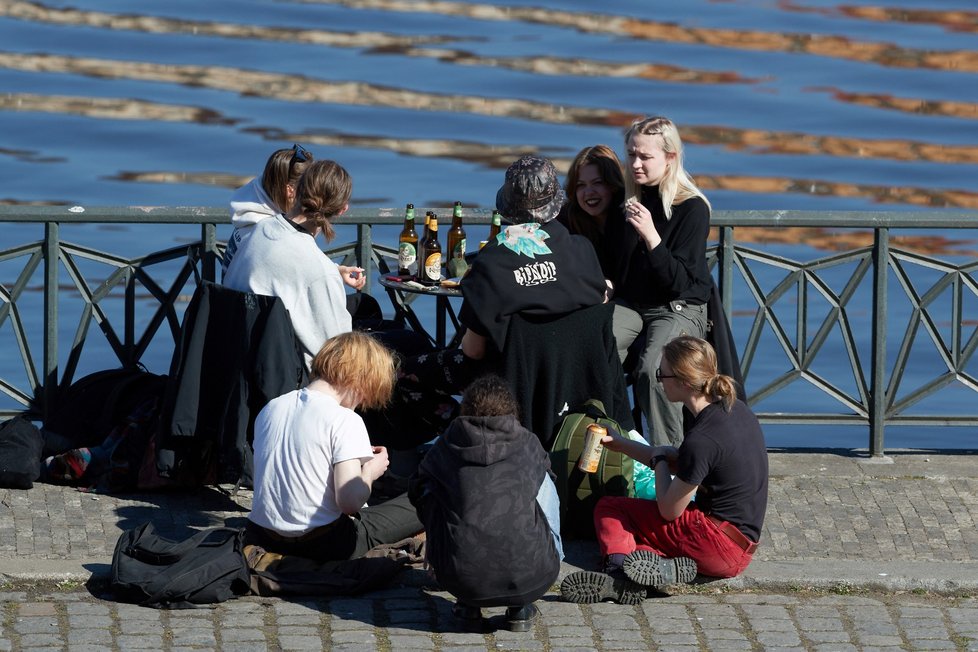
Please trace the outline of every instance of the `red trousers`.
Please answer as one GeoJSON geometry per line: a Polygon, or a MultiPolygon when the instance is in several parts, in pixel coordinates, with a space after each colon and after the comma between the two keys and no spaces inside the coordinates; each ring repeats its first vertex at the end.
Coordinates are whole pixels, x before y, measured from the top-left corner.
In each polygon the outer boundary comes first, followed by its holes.
{"type": "Polygon", "coordinates": [[[661,516],[656,501],[635,498],[604,496],[598,502],[593,513],[597,536],[602,555],[621,553],[626,555],[638,549],[644,549],[669,558],[684,556],[696,560],[698,572],[704,575],[724,578],[736,576],[749,566],[752,555],[745,552],[698,509],[692,503],[676,520],[668,521],[661,516]]]}

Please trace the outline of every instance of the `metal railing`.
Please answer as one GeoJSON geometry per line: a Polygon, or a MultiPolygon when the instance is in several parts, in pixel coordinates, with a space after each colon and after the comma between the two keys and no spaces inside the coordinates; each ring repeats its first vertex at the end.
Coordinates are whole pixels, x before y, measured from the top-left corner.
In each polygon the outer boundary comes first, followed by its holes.
{"type": "MultiPolygon", "coordinates": [[[[750,404],[765,423],[854,424],[868,426],[870,455],[883,455],[886,425],[978,425],[978,382],[970,364],[978,341],[978,308],[978,287],[974,255],[957,263],[899,248],[890,240],[893,229],[929,235],[938,230],[978,229],[978,212],[833,212],[717,211],[711,219],[719,237],[709,253],[737,344],[750,404]],[[827,255],[804,245],[751,245],[736,240],[737,231],[773,233],[790,227],[871,234],[871,242],[827,255]],[[783,401],[786,387],[797,393],[800,386],[814,389],[829,404],[827,410],[793,409],[783,401]],[[946,408],[918,413],[918,407],[952,384],[969,395],[952,414],[946,408]],[[889,336],[900,343],[891,353],[889,336]]],[[[17,404],[14,409],[0,409],[1,418],[25,409],[40,415],[57,400],[57,391],[73,379],[92,324],[98,326],[116,360],[104,360],[103,368],[137,364],[160,332],[168,333],[168,346],[177,341],[180,324],[179,306],[198,277],[214,281],[224,245],[217,239],[217,226],[228,222],[224,207],[6,207],[0,207],[0,223],[44,224],[44,238],[0,251],[0,336],[6,328],[18,351],[6,350],[3,356],[20,355],[26,381],[19,386],[10,378],[0,377],[0,392],[17,404]],[[200,225],[199,241],[127,258],[61,240],[60,226],[81,223],[125,223],[135,231],[148,224],[200,225]],[[43,333],[40,356],[31,341],[20,306],[27,303],[25,290],[37,287],[36,276],[42,276],[43,333]],[[62,363],[60,348],[66,343],[58,308],[66,293],[82,301],[79,319],[62,363]],[[122,317],[114,319],[104,305],[110,296],[123,299],[122,317]],[[100,270],[93,279],[82,267],[95,262],[100,270]],[[136,305],[148,300],[154,304],[148,317],[136,305]],[[168,278],[161,282],[156,271],[163,270],[168,278]],[[62,288],[62,274],[69,280],[68,289],[62,288]]],[[[367,268],[368,288],[376,274],[392,268],[396,247],[374,243],[372,227],[401,224],[400,209],[353,209],[341,219],[356,235],[326,251],[333,259],[367,268]]],[[[466,226],[489,225],[490,211],[466,210],[466,226]]]]}

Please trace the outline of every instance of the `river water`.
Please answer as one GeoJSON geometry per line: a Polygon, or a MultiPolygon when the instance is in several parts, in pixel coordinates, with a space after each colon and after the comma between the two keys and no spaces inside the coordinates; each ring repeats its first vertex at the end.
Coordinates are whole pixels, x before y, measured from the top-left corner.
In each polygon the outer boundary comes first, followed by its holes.
{"type": "MultiPolygon", "coordinates": [[[[0,203],[29,205],[223,205],[231,190],[258,173],[271,150],[299,141],[321,158],[336,158],[353,174],[355,206],[444,205],[491,206],[505,166],[521,153],[536,152],[553,158],[562,169],[582,146],[606,142],[622,153],[621,131],[635,116],[668,115],[678,124],[687,144],[687,166],[718,210],[777,209],[836,210],[978,209],[978,11],[973,0],[884,0],[876,1],[780,0],[663,2],[519,0],[497,4],[464,1],[356,0],[261,1],[255,0],[146,0],[137,4],[120,0],[0,1],[0,203]]],[[[911,239],[907,247],[947,254],[956,261],[973,259],[978,235],[969,230],[911,239]]],[[[79,241],[132,253],[146,240],[145,230],[93,227],[71,233],[79,241]]],[[[978,441],[969,428],[945,428],[929,439],[938,447],[966,447],[978,441]]],[[[6,227],[2,249],[37,238],[35,227],[6,227]]],[[[188,236],[186,231],[159,228],[151,239],[161,248],[188,236]]],[[[833,233],[807,238],[814,257],[833,249],[833,233]]],[[[790,427],[772,443],[801,446],[810,435],[790,427]]],[[[847,434],[840,445],[864,446],[864,434],[847,434]]],[[[4,361],[15,355],[4,345],[4,361]]]]}

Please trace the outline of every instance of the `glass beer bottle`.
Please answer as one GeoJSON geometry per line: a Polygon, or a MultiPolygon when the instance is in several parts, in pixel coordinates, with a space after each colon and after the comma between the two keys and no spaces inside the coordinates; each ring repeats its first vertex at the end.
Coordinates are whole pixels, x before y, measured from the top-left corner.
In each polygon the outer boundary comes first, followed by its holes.
{"type": "Polygon", "coordinates": [[[467,271],[467,265],[465,257],[466,249],[466,234],[462,224],[462,205],[460,201],[456,201],[454,205],[452,226],[447,235],[447,251],[446,274],[449,278],[462,276],[467,271]]]}
{"type": "Polygon", "coordinates": [[[499,211],[494,209],[491,218],[491,224],[488,237],[486,242],[491,242],[497,237],[501,230],[501,215],[499,211]]]}
{"type": "Polygon", "coordinates": [[[416,276],[418,272],[418,250],[419,238],[414,225],[415,216],[413,203],[408,203],[406,207],[404,225],[399,237],[398,258],[398,274],[402,276],[416,276]]]}
{"type": "Polygon", "coordinates": [[[440,245],[438,241],[438,216],[432,213],[429,222],[429,234],[421,247],[424,258],[419,263],[419,282],[425,285],[439,285],[441,278],[441,264],[442,254],[440,245]]]}

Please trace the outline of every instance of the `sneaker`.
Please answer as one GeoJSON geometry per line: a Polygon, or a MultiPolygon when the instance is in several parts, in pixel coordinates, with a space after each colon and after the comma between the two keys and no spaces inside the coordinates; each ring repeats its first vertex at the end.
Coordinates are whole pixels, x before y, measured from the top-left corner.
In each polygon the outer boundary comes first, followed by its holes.
{"type": "Polygon", "coordinates": [[[580,603],[593,603],[609,600],[625,605],[638,605],[646,598],[646,589],[628,578],[620,569],[610,574],[601,572],[587,571],[580,571],[569,574],[561,583],[560,588],[562,599],[569,602],[580,603]]]}
{"type": "Polygon", "coordinates": [[[643,586],[658,589],[668,585],[680,583],[691,583],[697,575],[696,561],[687,557],[665,558],[647,550],[637,550],[627,555],[623,563],[623,572],[632,581],[643,586]]]}
{"type": "Polygon", "coordinates": [[[526,632],[532,630],[534,623],[540,618],[540,613],[537,607],[532,603],[521,607],[508,607],[505,613],[505,629],[512,632],[526,632]]]}
{"type": "Polygon", "coordinates": [[[456,601],[452,608],[452,614],[458,621],[462,629],[467,632],[483,633],[485,629],[485,622],[480,608],[472,606],[456,601]]]}

